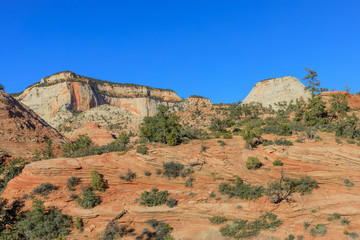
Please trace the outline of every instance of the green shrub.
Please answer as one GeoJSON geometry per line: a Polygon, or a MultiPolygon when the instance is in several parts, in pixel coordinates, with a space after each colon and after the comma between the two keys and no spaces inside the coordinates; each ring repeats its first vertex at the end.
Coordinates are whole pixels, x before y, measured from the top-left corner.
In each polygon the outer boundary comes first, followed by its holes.
{"type": "Polygon", "coordinates": [[[153,117],[144,117],[143,122],[140,127],[140,132],[142,137],[152,142],[160,142],[165,143],[172,146],[181,143],[181,132],[183,128],[179,123],[179,117],[172,113],[170,113],[169,108],[163,105],[159,105],[157,114],[153,117]]]}
{"type": "Polygon", "coordinates": [[[289,235],[284,239],[287,240],[294,240],[295,238],[295,236],[291,234],[289,235]]]}
{"type": "Polygon", "coordinates": [[[216,141],[221,145],[219,146],[225,146],[226,145],[224,141],[220,140],[216,141]]]}
{"type": "Polygon", "coordinates": [[[177,163],[173,161],[169,162],[163,163],[163,175],[164,175],[170,178],[170,177],[174,178],[179,177],[181,172],[184,168],[184,165],[180,163],[177,163]]]}
{"type": "Polygon", "coordinates": [[[155,232],[153,233],[149,233],[146,231],[147,237],[149,237],[145,239],[152,239],[154,238],[156,240],[176,240],[171,235],[172,227],[166,223],[161,221],[157,221],[156,219],[152,219],[145,222],[152,227],[155,232]]]}
{"type": "Polygon", "coordinates": [[[153,174],[149,171],[144,171],[144,175],[149,177],[150,176],[153,174]]]}
{"type": "Polygon", "coordinates": [[[350,220],[344,217],[344,218],[341,219],[341,224],[344,225],[349,225],[350,224],[350,220]]]}
{"type": "Polygon", "coordinates": [[[288,178],[284,178],[285,185],[289,186],[288,187],[288,188],[292,188],[297,192],[301,193],[302,195],[311,193],[313,189],[319,188],[319,187],[316,180],[309,178],[311,177],[306,176],[304,177],[299,178],[301,179],[288,178]]]}
{"type": "Polygon", "coordinates": [[[233,138],[232,134],[228,133],[224,133],[226,134],[223,134],[223,139],[232,139],[233,138]]]}
{"type": "Polygon", "coordinates": [[[162,172],[162,170],[158,168],[155,169],[157,175],[160,175],[162,172]]]}
{"type": "Polygon", "coordinates": [[[263,186],[259,185],[253,187],[249,184],[245,184],[241,178],[237,177],[235,181],[234,185],[232,185],[225,183],[221,183],[219,186],[219,192],[223,195],[229,195],[230,198],[234,197],[242,199],[253,200],[260,198],[263,196],[264,188],[263,186]]]}
{"type": "Polygon", "coordinates": [[[136,175],[137,174],[133,173],[129,168],[127,172],[125,175],[121,175],[119,176],[120,178],[121,179],[128,182],[132,182],[136,177],[136,175]]]}
{"type": "Polygon", "coordinates": [[[202,144],[201,145],[201,149],[200,147],[201,152],[205,152],[208,148],[208,147],[202,144]]]}
{"type": "Polygon", "coordinates": [[[290,141],[282,138],[281,139],[277,139],[273,142],[277,145],[291,146],[294,144],[290,141]]]}
{"type": "Polygon", "coordinates": [[[209,130],[213,132],[226,132],[226,128],[230,127],[234,125],[234,121],[229,118],[224,120],[222,120],[218,118],[213,118],[215,119],[211,119],[211,124],[210,122],[209,130]]]}
{"type": "Polygon", "coordinates": [[[94,208],[96,206],[100,204],[100,197],[98,196],[94,193],[93,192],[91,188],[86,188],[88,189],[84,189],[82,193],[82,197],[78,197],[76,200],[78,204],[82,207],[86,209],[94,208]]]}
{"type": "Polygon", "coordinates": [[[292,134],[292,130],[290,128],[287,124],[279,124],[277,129],[276,134],[280,136],[290,136],[292,134]]]}
{"type": "Polygon", "coordinates": [[[345,179],[344,182],[346,187],[353,187],[354,185],[354,183],[348,179],[345,179]]]}
{"type": "Polygon", "coordinates": [[[267,146],[274,145],[274,142],[271,140],[266,140],[263,142],[263,146],[267,146]]]}
{"type": "Polygon", "coordinates": [[[317,233],[321,235],[325,235],[327,232],[327,230],[325,226],[323,225],[325,224],[317,224],[315,228],[317,233]]]}
{"type": "Polygon", "coordinates": [[[344,235],[348,235],[349,234],[348,230],[344,230],[343,233],[344,235]]]}
{"type": "Polygon", "coordinates": [[[102,174],[101,174],[97,171],[96,170],[92,170],[91,173],[91,177],[92,177],[91,181],[91,185],[94,190],[97,190],[101,192],[104,192],[106,187],[106,183],[102,174]]]}
{"type": "Polygon", "coordinates": [[[309,233],[310,233],[311,236],[315,237],[317,234],[317,232],[315,228],[312,228],[309,233]]]}
{"type": "Polygon", "coordinates": [[[352,239],[358,239],[359,235],[355,232],[352,232],[348,234],[352,239]]]}
{"type": "Polygon", "coordinates": [[[246,160],[246,165],[247,169],[252,169],[254,170],[259,168],[263,165],[262,164],[258,158],[256,157],[248,157],[247,162],[246,160]]]}
{"type": "Polygon", "coordinates": [[[227,222],[228,220],[227,218],[218,216],[213,216],[215,217],[209,218],[209,219],[212,224],[221,224],[227,222]]]}
{"type": "Polygon", "coordinates": [[[278,160],[273,161],[273,165],[276,166],[282,166],[283,164],[281,160],[280,159],[276,159],[278,160]]]}
{"type": "Polygon", "coordinates": [[[304,221],[303,226],[303,227],[305,231],[310,227],[310,223],[306,221],[304,221]]]}
{"type": "Polygon", "coordinates": [[[194,179],[193,177],[189,177],[185,182],[185,187],[193,188],[191,187],[193,187],[192,181],[193,183],[194,179]]]}
{"type": "Polygon", "coordinates": [[[355,144],[355,141],[353,140],[347,140],[347,143],[350,144],[355,144]]]}
{"type": "Polygon", "coordinates": [[[83,230],[83,222],[81,218],[77,217],[75,218],[74,227],[82,232],[83,230]]]}
{"type": "Polygon", "coordinates": [[[74,191],[75,190],[75,186],[79,184],[80,182],[80,178],[74,176],[70,177],[67,181],[67,187],[70,191],[74,191]]]}
{"type": "Polygon", "coordinates": [[[341,219],[341,215],[337,213],[333,213],[335,214],[331,214],[327,219],[329,221],[336,221],[341,219]]]}
{"type": "Polygon", "coordinates": [[[32,209],[19,218],[18,222],[15,224],[15,228],[18,232],[22,239],[38,239],[51,240],[56,238],[60,235],[61,236],[67,236],[70,232],[72,222],[71,217],[63,214],[58,210],[54,208],[45,209],[43,203],[38,199],[34,199],[33,202],[32,209]]]}
{"type": "Polygon", "coordinates": [[[261,230],[268,230],[272,229],[276,230],[276,227],[282,226],[282,221],[277,219],[277,217],[274,213],[267,213],[261,216],[257,219],[253,221],[243,220],[233,220],[230,225],[228,224],[225,226],[220,228],[220,232],[223,237],[231,237],[237,239],[254,237],[258,236],[261,230]]]}
{"type": "Polygon", "coordinates": [[[56,186],[52,185],[54,184],[48,183],[43,183],[32,190],[33,194],[39,194],[43,196],[45,196],[51,192],[56,190],[60,187],[56,186]]]}
{"type": "Polygon", "coordinates": [[[4,167],[4,165],[0,168],[3,168],[1,170],[2,178],[0,178],[0,192],[3,192],[5,189],[9,181],[19,175],[22,171],[26,163],[23,158],[19,157],[21,158],[17,158],[11,161],[4,167]]]}
{"type": "Polygon", "coordinates": [[[148,152],[148,148],[144,145],[141,145],[137,146],[136,152],[141,154],[146,155],[148,152]]]}
{"type": "Polygon", "coordinates": [[[173,198],[169,198],[166,202],[166,205],[171,208],[175,207],[176,205],[177,207],[178,201],[177,200],[173,198]]]}
{"type": "Polygon", "coordinates": [[[140,200],[140,204],[143,205],[150,207],[161,205],[166,203],[167,199],[167,198],[169,195],[168,191],[160,191],[156,188],[153,188],[151,192],[145,191],[141,194],[140,200]]]}
{"type": "Polygon", "coordinates": [[[304,139],[296,139],[295,142],[300,143],[304,143],[304,139]]]}

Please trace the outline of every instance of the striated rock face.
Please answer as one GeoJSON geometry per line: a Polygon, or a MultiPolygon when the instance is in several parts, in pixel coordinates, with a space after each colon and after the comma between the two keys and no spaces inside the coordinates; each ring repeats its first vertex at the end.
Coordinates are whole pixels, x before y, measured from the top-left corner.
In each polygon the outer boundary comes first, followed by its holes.
{"type": "MultiPolygon", "coordinates": [[[[78,111],[86,111],[92,108],[105,104],[117,106],[122,108],[139,117],[155,115],[158,105],[163,104],[171,106],[175,104],[184,101],[174,91],[154,88],[132,84],[123,84],[115,83],[84,77],[68,71],[58,73],[48,77],[41,79],[41,82],[28,87],[22,94],[17,97],[21,102],[27,105],[47,121],[51,122],[51,120],[58,112],[65,116],[78,111]]],[[[62,123],[52,123],[53,127],[62,123]]]]}
{"type": "MultiPolygon", "coordinates": [[[[296,143],[297,136],[288,137],[294,142],[294,146],[277,146],[259,147],[253,150],[246,149],[244,140],[237,135],[232,139],[225,139],[226,145],[220,146],[217,139],[195,140],[187,144],[173,147],[151,146],[147,155],[141,155],[132,149],[123,155],[114,153],[71,159],[59,158],[33,162],[25,166],[21,174],[10,181],[1,197],[10,201],[30,193],[34,188],[42,183],[49,182],[60,187],[58,190],[50,193],[44,203],[46,207],[55,207],[74,218],[81,217],[84,223],[84,232],[72,231],[68,239],[99,239],[107,224],[125,208],[129,213],[121,219],[121,223],[130,223],[135,230],[133,234],[129,234],[125,239],[134,239],[141,234],[143,228],[150,227],[144,223],[151,218],[164,221],[174,228],[172,235],[177,239],[189,240],[228,239],[221,236],[219,232],[220,226],[209,223],[209,217],[221,216],[231,219],[240,219],[253,220],[266,212],[274,212],[284,223],[274,231],[263,231],[255,239],[284,239],[290,234],[297,236],[302,235],[311,240],[309,231],[304,231],[304,220],[310,224],[310,229],[321,223],[327,224],[327,236],[316,235],[316,239],[345,239],[342,231],[357,232],[360,227],[360,204],[359,200],[360,188],[360,146],[346,144],[339,146],[331,134],[321,132],[321,138],[329,143],[309,141],[302,143],[296,143]],[[281,167],[273,166],[273,161],[280,158],[284,164],[286,177],[296,178],[307,176],[318,181],[320,188],[313,190],[312,194],[292,194],[289,201],[276,204],[270,203],[270,197],[265,196],[255,201],[228,197],[218,193],[219,185],[223,182],[228,182],[238,174],[246,183],[266,185],[270,182],[280,178],[281,167]],[[83,188],[90,184],[91,172],[94,168],[102,174],[108,183],[108,187],[104,193],[96,192],[101,198],[101,204],[91,209],[83,209],[69,196],[74,193],[80,195],[83,188]],[[156,168],[162,168],[164,162],[173,161],[186,165],[205,162],[202,166],[194,165],[191,177],[195,178],[192,189],[184,186],[185,179],[179,178],[170,179],[154,173],[156,168]],[[178,207],[170,208],[165,205],[150,207],[141,206],[138,200],[144,191],[150,191],[155,185],[160,190],[168,190],[171,197],[178,200],[178,207]],[[260,158],[265,165],[255,171],[248,171],[245,162],[250,155],[260,158]],[[340,222],[330,222],[326,220],[332,213],[338,213],[350,221],[350,226],[343,226],[340,222]],[[67,179],[73,176],[81,178],[80,184],[73,193],[66,188],[67,179]],[[137,174],[133,182],[125,182],[118,177],[129,170],[137,174]],[[346,177],[355,183],[354,187],[346,187],[344,183],[346,177]],[[200,152],[201,145],[207,145],[207,152],[200,152]],[[210,192],[215,192],[218,199],[209,197],[210,192]],[[152,172],[151,176],[145,176],[144,171],[152,172]]],[[[26,208],[31,207],[32,199],[24,199],[26,208]]]]}
{"type": "Polygon", "coordinates": [[[52,139],[54,147],[58,147],[62,143],[68,140],[48,124],[33,111],[19,102],[15,99],[0,89],[0,152],[2,152],[9,157],[19,157],[17,156],[27,157],[34,153],[35,149],[41,150],[40,149],[45,146],[44,141],[49,138],[52,139]]]}
{"type": "Polygon", "coordinates": [[[305,86],[296,78],[289,76],[285,76],[287,77],[269,79],[258,82],[248,95],[243,101],[243,103],[258,102],[267,107],[267,106],[272,105],[272,107],[276,108],[275,103],[282,102],[284,101],[289,102],[292,100],[301,99],[306,100],[312,96],[309,91],[305,90],[305,86]]]}

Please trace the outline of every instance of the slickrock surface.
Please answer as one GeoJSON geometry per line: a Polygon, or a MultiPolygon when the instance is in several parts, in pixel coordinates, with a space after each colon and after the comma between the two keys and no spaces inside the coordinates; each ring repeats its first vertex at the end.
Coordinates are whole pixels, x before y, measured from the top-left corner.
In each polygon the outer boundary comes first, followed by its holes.
{"type": "Polygon", "coordinates": [[[22,104],[4,91],[0,90],[0,151],[5,158],[15,158],[20,156],[25,157],[30,157],[36,149],[41,150],[47,144],[43,142],[50,137],[52,139],[54,148],[59,147],[64,142],[68,141],[68,139],[64,137],[47,123],[33,111],[26,106],[22,104]]]}
{"type": "MultiPolygon", "coordinates": [[[[254,150],[244,149],[245,143],[238,135],[231,139],[223,139],[225,146],[219,146],[217,139],[192,141],[188,144],[172,147],[157,145],[151,148],[148,155],[141,155],[132,150],[122,155],[115,153],[72,159],[58,158],[29,163],[20,175],[9,182],[8,186],[1,197],[11,200],[15,197],[21,197],[43,182],[49,182],[60,186],[60,189],[50,194],[48,199],[44,199],[46,206],[55,206],[68,215],[83,217],[85,226],[83,234],[74,230],[67,239],[98,239],[106,224],[124,209],[130,212],[121,219],[121,223],[128,223],[136,231],[125,238],[134,239],[146,225],[144,221],[153,218],[167,222],[174,228],[173,235],[176,239],[223,239],[217,230],[222,226],[210,224],[208,218],[216,215],[234,219],[254,219],[267,211],[277,214],[285,223],[274,232],[264,231],[255,239],[283,239],[292,233],[294,236],[303,235],[305,239],[314,239],[309,233],[309,229],[322,222],[328,228],[325,236],[317,235],[316,239],[351,239],[343,234],[343,230],[354,231],[360,230],[360,147],[355,145],[337,145],[332,135],[321,133],[322,140],[296,143],[292,147],[276,146],[260,147],[254,150]],[[320,188],[315,190],[309,195],[292,194],[289,202],[284,201],[279,204],[274,204],[269,201],[269,197],[265,196],[255,201],[242,200],[221,195],[218,191],[219,183],[228,181],[238,175],[247,182],[266,186],[269,181],[280,178],[281,167],[274,167],[272,162],[278,158],[283,161],[286,177],[301,177],[306,175],[318,181],[320,188]],[[103,193],[98,193],[102,199],[102,204],[92,209],[82,209],[70,196],[71,192],[65,188],[68,177],[76,176],[81,178],[81,186],[76,187],[77,195],[90,181],[90,172],[94,169],[102,173],[108,182],[109,188],[103,193]],[[185,178],[170,179],[154,172],[156,168],[162,168],[163,163],[171,160],[185,164],[207,162],[201,166],[194,166],[194,176],[193,188],[184,187],[185,178]],[[141,206],[137,200],[143,191],[150,190],[156,186],[161,190],[169,190],[170,195],[179,201],[178,206],[173,208],[165,206],[149,207],[141,206]],[[265,165],[258,170],[248,170],[245,166],[245,161],[249,155],[258,157],[265,165]],[[336,212],[349,219],[350,226],[341,225],[339,221],[328,221],[326,217],[336,212]],[[129,168],[137,175],[133,182],[124,182],[118,176],[125,173],[129,168]],[[345,186],[344,181],[345,177],[356,184],[350,188],[345,186]],[[306,232],[303,227],[304,220],[312,225],[306,232]],[[143,174],[146,170],[153,173],[149,178],[143,174]],[[200,150],[202,144],[209,148],[204,152],[200,150]],[[216,193],[216,198],[208,197],[211,192],[216,193]],[[239,204],[242,208],[236,209],[239,204]],[[189,196],[194,193],[194,197],[189,196]]],[[[27,209],[32,204],[29,198],[26,202],[27,209]]],[[[293,141],[300,136],[287,137],[293,141]]],[[[272,136],[263,136],[269,140],[272,136]]]]}
{"type": "Polygon", "coordinates": [[[276,109],[275,103],[281,102],[283,101],[290,102],[291,100],[302,99],[306,101],[311,95],[309,91],[305,90],[305,86],[296,78],[289,76],[269,79],[258,82],[248,95],[243,101],[243,103],[257,102],[267,107],[271,104],[274,109],[276,109]]]}

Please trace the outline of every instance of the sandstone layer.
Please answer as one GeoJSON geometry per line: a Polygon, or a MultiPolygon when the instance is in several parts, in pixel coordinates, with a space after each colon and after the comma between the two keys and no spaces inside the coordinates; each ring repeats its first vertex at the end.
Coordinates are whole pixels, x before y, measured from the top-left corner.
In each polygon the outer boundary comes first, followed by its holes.
{"type": "Polygon", "coordinates": [[[176,103],[180,103],[184,101],[173,90],[154,88],[132,84],[122,84],[99,80],[78,75],[68,71],[64,71],[42,79],[41,82],[35,84],[29,87],[21,94],[16,98],[20,101],[28,106],[41,116],[45,120],[50,122],[53,126],[57,126],[64,122],[52,121],[57,113],[64,116],[71,117],[75,113],[80,111],[82,112],[101,105],[107,104],[120,107],[136,116],[144,117],[154,115],[158,106],[161,104],[172,106],[176,103]]]}
{"type": "Polygon", "coordinates": [[[243,101],[243,103],[257,102],[261,104],[266,107],[271,106],[275,109],[277,108],[275,104],[281,102],[290,102],[291,100],[296,101],[296,99],[307,101],[306,100],[312,96],[309,91],[305,90],[305,86],[296,78],[289,76],[269,79],[258,82],[248,95],[243,101]]]}
{"type": "MultiPolygon", "coordinates": [[[[318,224],[324,224],[328,230],[325,236],[318,235],[315,239],[349,239],[343,233],[344,229],[352,232],[360,229],[360,204],[359,200],[360,190],[360,147],[352,145],[338,145],[330,134],[321,133],[322,141],[307,141],[286,147],[276,146],[260,147],[254,150],[246,149],[244,140],[236,136],[232,139],[223,139],[226,145],[220,146],[216,139],[201,141],[192,141],[188,144],[174,147],[153,146],[147,155],[142,155],[133,150],[123,155],[115,153],[72,159],[59,158],[36,162],[27,165],[21,174],[9,182],[8,186],[1,197],[8,199],[21,197],[43,182],[48,182],[60,186],[60,189],[52,193],[44,200],[46,206],[53,206],[74,217],[81,217],[84,221],[84,233],[74,230],[67,239],[99,239],[108,222],[125,208],[129,213],[120,220],[136,230],[125,238],[134,240],[136,235],[140,235],[142,229],[149,226],[145,225],[146,220],[153,218],[166,222],[174,228],[172,235],[177,239],[190,240],[224,239],[217,230],[223,225],[212,225],[207,218],[214,216],[223,216],[230,219],[243,219],[252,220],[266,212],[273,212],[285,223],[274,232],[264,231],[255,239],[284,239],[290,234],[297,236],[303,235],[305,239],[313,239],[308,230],[318,224]],[[320,188],[307,195],[293,194],[288,202],[274,204],[269,201],[269,197],[265,196],[255,201],[250,201],[223,196],[218,191],[219,184],[234,179],[236,174],[249,183],[266,186],[268,182],[280,178],[281,167],[271,164],[276,158],[283,161],[286,176],[291,177],[309,176],[318,181],[320,188]],[[66,189],[66,182],[69,177],[76,176],[81,178],[81,184],[76,190],[77,195],[90,181],[90,172],[94,169],[102,173],[108,182],[109,188],[103,193],[96,192],[103,199],[101,204],[92,209],[82,209],[70,196],[72,192],[66,189]],[[156,168],[162,168],[162,164],[169,161],[176,161],[188,166],[193,163],[206,163],[193,167],[193,176],[194,180],[192,189],[185,187],[183,178],[170,179],[154,172],[156,168]],[[154,207],[146,207],[139,204],[138,199],[143,191],[149,191],[156,186],[161,190],[169,190],[170,196],[178,200],[178,207],[170,208],[165,205],[154,207]],[[258,156],[264,165],[258,170],[249,170],[244,166],[248,156],[258,156]],[[129,168],[137,174],[133,182],[124,182],[119,178],[119,174],[125,174],[129,168]],[[327,216],[337,213],[351,221],[349,225],[343,225],[338,221],[329,221],[327,216]],[[354,187],[346,187],[343,181],[347,178],[354,183],[354,187]],[[304,220],[310,224],[309,229],[304,230],[304,220]],[[153,174],[146,177],[143,171],[149,171],[153,174]],[[208,147],[207,151],[201,151],[201,145],[208,147]],[[216,194],[215,198],[208,196],[212,191],[216,194]]],[[[26,208],[31,207],[31,199],[26,199],[26,208]]],[[[300,136],[294,136],[287,138],[293,141],[300,136]]],[[[263,136],[270,139],[275,136],[263,136]]]]}
{"type": "Polygon", "coordinates": [[[4,91],[0,90],[0,152],[2,152],[2,156],[12,157],[10,158],[19,157],[30,157],[36,149],[41,150],[46,145],[45,140],[48,139],[52,139],[54,148],[59,147],[64,142],[68,141],[67,138],[63,137],[58,131],[53,128],[34,112],[26,106],[22,104],[4,91]]]}

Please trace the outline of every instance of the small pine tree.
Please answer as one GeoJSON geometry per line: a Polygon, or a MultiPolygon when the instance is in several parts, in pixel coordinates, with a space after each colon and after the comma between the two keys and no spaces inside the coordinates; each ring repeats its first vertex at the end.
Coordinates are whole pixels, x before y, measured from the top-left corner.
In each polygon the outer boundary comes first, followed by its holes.
{"type": "Polygon", "coordinates": [[[306,85],[306,89],[310,90],[313,95],[313,97],[316,93],[321,92],[329,90],[328,89],[320,87],[320,81],[321,80],[317,79],[318,75],[317,72],[309,68],[305,68],[305,69],[308,73],[307,74],[303,79],[305,82],[307,86],[306,85]]]}
{"type": "Polygon", "coordinates": [[[105,187],[106,187],[105,181],[102,174],[99,174],[99,172],[95,170],[92,170],[91,173],[91,177],[92,177],[91,181],[91,185],[94,190],[99,190],[97,191],[103,192],[105,191],[105,187]]]}

